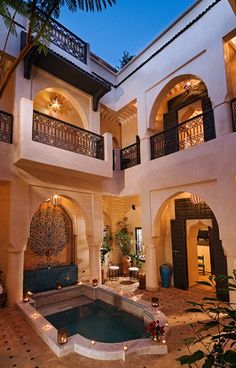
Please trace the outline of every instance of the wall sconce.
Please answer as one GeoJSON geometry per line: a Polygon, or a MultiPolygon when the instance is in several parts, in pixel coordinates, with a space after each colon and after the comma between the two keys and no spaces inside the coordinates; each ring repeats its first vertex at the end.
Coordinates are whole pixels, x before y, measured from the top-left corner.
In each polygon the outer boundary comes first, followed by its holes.
{"type": "Polygon", "coordinates": [[[151,304],[153,308],[158,308],[159,306],[159,301],[158,297],[152,297],[151,300],[151,304]]]}
{"type": "Polygon", "coordinates": [[[50,109],[52,109],[55,113],[60,110],[61,110],[62,106],[63,106],[61,102],[60,103],[57,96],[56,96],[52,99],[51,100],[51,101],[49,105],[48,105],[50,109]]]}
{"type": "Polygon", "coordinates": [[[54,206],[58,206],[60,203],[61,199],[59,195],[53,195],[53,196],[50,200],[50,201],[54,206]]]}
{"type": "Polygon", "coordinates": [[[63,329],[59,329],[58,332],[57,339],[59,344],[62,345],[68,342],[68,334],[67,330],[63,329]]]}
{"type": "Polygon", "coordinates": [[[92,282],[92,286],[94,287],[98,286],[98,280],[97,279],[93,279],[92,282]]]}
{"type": "Polygon", "coordinates": [[[61,282],[57,282],[56,285],[56,289],[58,290],[62,289],[62,283],[61,282]]]}

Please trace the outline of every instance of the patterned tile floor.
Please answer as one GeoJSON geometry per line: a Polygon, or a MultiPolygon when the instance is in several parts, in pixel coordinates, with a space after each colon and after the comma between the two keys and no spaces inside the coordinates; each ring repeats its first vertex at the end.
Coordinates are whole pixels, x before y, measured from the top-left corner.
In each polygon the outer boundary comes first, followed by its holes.
{"type": "Polygon", "coordinates": [[[160,305],[163,312],[167,315],[170,328],[169,335],[167,340],[169,352],[166,356],[139,356],[129,357],[126,362],[120,361],[99,361],[86,358],[75,354],[71,354],[61,359],[57,358],[54,354],[33,330],[23,317],[20,311],[15,308],[7,308],[0,310],[0,368],[71,368],[79,367],[84,368],[89,368],[93,367],[100,368],[138,368],[154,368],[181,367],[175,359],[182,354],[186,353],[186,349],[181,339],[192,335],[191,329],[188,324],[196,321],[201,318],[201,314],[186,314],[184,311],[187,300],[197,301],[210,292],[195,288],[185,291],[179,290],[172,288],[166,289],[162,289],[158,292],[152,293],[138,289],[138,283],[127,284],[123,278],[118,281],[111,281],[107,282],[106,286],[111,287],[118,291],[122,290],[123,295],[134,296],[138,299],[151,300],[151,296],[158,296],[160,301],[160,305]]]}

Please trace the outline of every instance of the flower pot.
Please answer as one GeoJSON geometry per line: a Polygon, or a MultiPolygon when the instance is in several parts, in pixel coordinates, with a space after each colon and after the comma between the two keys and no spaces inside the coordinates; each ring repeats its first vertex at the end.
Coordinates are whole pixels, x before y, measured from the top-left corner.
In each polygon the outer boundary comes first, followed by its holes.
{"type": "Polygon", "coordinates": [[[162,287],[167,288],[169,288],[171,284],[172,270],[172,265],[168,263],[167,263],[160,265],[160,270],[162,285],[162,287]]]}
{"type": "Polygon", "coordinates": [[[131,268],[131,260],[130,256],[124,255],[122,257],[122,271],[124,276],[127,276],[128,274],[128,270],[130,266],[131,268]]]}

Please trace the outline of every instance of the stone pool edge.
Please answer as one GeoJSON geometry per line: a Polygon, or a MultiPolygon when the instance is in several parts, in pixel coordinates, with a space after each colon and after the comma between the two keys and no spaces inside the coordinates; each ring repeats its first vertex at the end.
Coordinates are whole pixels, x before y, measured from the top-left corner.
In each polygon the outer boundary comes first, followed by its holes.
{"type": "MultiPolygon", "coordinates": [[[[78,334],[69,337],[68,343],[64,345],[59,345],[57,342],[57,329],[46,320],[34,307],[35,302],[34,301],[27,303],[17,303],[18,308],[22,311],[26,319],[37,333],[58,357],[62,357],[70,353],[75,352],[89,358],[101,360],[121,360],[125,361],[127,357],[133,355],[156,354],[160,355],[167,354],[168,352],[166,341],[166,337],[168,329],[166,316],[158,309],[153,310],[149,302],[143,301],[140,303],[137,301],[135,296],[129,298],[114,292],[114,291],[105,286],[92,287],[84,284],[82,285],[75,286],[82,295],[88,296],[93,299],[99,299],[116,306],[116,304],[111,301],[120,300],[122,304],[128,307],[123,309],[126,310],[132,308],[132,312],[136,306],[140,311],[142,308],[144,321],[146,324],[154,319],[160,320],[161,324],[165,325],[165,336],[163,336],[162,341],[157,343],[148,338],[133,340],[117,343],[108,343],[96,342],[93,346],[91,341],[78,334]],[[124,351],[124,346],[127,346],[127,351],[124,351]]],[[[140,313],[132,313],[137,315],[140,313]]]]}

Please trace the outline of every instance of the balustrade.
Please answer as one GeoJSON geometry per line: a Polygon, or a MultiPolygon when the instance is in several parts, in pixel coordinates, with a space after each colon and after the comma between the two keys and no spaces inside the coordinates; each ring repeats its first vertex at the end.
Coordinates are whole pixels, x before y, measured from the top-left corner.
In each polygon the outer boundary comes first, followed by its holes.
{"type": "MultiPolygon", "coordinates": [[[[87,63],[87,44],[81,39],[58,22],[55,19],[51,18],[50,23],[47,27],[47,33],[49,37],[49,41],[77,59],[85,64],[87,63]]],[[[46,15],[42,12],[38,10],[38,18],[34,26],[34,31],[37,32],[42,28],[46,15]]]]}
{"type": "Polygon", "coordinates": [[[197,116],[179,124],[174,127],[169,129],[150,137],[151,153],[151,159],[162,157],[167,155],[202,143],[211,139],[215,138],[215,133],[214,118],[212,110],[208,112],[197,116]]]}
{"type": "Polygon", "coordinates": [[[121,149],[120,154],[121,152],[121,170],[123,170],[137,165],[140,164],[141,160],[140,159],[140,142],[138,136],[136,138],[136,143],[121,149]]]}
{"type": "Polygon", "coordinates": [[[13,121],[13,115],[0,110],[0,141],[7,143],[12,143],[12,135],[13,121]]]}
{"type": "Polygon", "coordinates": [[[34,111],[33,114],[33,121],[32,140],[38,142],[84,155],[99,159],[104,161],[104,138],[101,136],[91,132],[62,121],[41,113],[34,111]]]}

